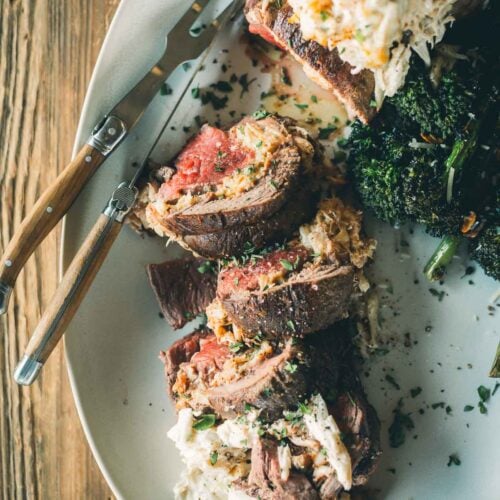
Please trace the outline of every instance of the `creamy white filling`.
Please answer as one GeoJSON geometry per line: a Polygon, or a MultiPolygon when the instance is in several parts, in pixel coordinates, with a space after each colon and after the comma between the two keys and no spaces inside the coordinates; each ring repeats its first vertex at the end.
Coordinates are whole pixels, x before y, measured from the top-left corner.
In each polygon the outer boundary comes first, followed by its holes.
{"type": "Polygon", "coordinates": [[[442,39],[446,30],[446,25],[453,20],[451,10],[455,0],[289,0],[295,15],[293,20],[298,21],[305,38],[313,40],[330,49],[336,48],[341,59],[353,66],[353,74],[367,68],[374,73],[376,88],[376,99],[379,106],[385,96],[392,96],[403,85],[408,69],[412,49],[429,65],[429,49],[442,39]]]}
{"type": "MultiPolygon", "coordinates": [[[[245,500],[251,497],[231,487],[234,481],[247,477],[250,471],[249,460],[252,446],[259,434],[258,413],[254,411],[249,412],[243,417],[227,420],[222,424],[203,430],[196,430],[192,428],[196,420],[192,410],[188,408],[179,411],[177,422],[168,433],[168,437],[173,440],[186,467],[174,489],[175,498],[179,500],[221,500],[230,498],[234,500],[245,500]]],[[[325,402],[319,394],[310,398],[306,406],[308,411],[303,416],[303,425],[298,425],[293,432],[290,422],[284,418],[277,421],[267,431],[271,434],[283,435],[283,429],[288,429],[287,437],[296,445],[306,447],[313,452],[314,460],[313,478],[326,478],[334,472],[345,490],[350,490],[352,483],[352,473],[350,456],[340,437],[340,431],[334,419],[329,413],[325,402]],[[295,431],[299,435],[291,435],[295,431]]],[[[287,481],[294,464],[290,446],[278,446],[278,459],[282,481],[287,481]]]]}
{"type": "Polygon", "coordinates": [[[350,490],[352,483],[352,470],[351,459],[348,451],[341,439],[341,433],[333,417],[329,413],[324,399],[320,395],[316,395],[310,398],[310,413],[304,415],[304,421],[311,436],[320,443],[329,462],[336,474],[339,481],[346,490],[350,490]]]}

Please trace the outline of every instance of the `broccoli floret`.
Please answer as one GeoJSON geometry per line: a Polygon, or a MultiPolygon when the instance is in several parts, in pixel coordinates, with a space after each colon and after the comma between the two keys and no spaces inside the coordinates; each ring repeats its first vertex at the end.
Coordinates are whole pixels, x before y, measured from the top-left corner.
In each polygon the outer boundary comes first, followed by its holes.
{"type": "Polygon", "coordinates": [[[430,234],[445,238],[435,253],[436,258],[426,268],[426,276],[437,277],[452,256],[463,236],[473,237],[485,223],[492,220],[491,212],[497,204],[500,136],[499,62],[497,58],[483,63],[477,61],[474,65],[468,62],[456,63],[453,69],[443,75],[439,86],[435,88],[430,80],[429,71],[421,62],[413,61],[409,77],[403,88],[393,97],[386,100],[381,111],[371,125],[365,125],[357,121],[352,125],[352,132],[347,143],[349,154],[347,162],[354,187],[364,206],[372,210],[377,217],[394,224],[410,221],[424,224],[430,234]]]}
{"type": "Polygon", "coordinates": [[[363,203],[371,208],[379,218],[391,223],[396,224],[405,220],[406,215],[402,192],[402,186],[400,181],[402,173],[401,163],[402,163],[405,149],[403,145],[391,140],[383,131],[378,136],[368,127],[356,122],[353,126],[353,130],[349,141],[352,148],[350,156],[350,162],[355,180],[355,185],[363,203]]]}
{"type": "Polygon", "coordinates": [[[422,61],[415,59],[406,80],[404,89],[387,101],[394,107],[408,130],[413,130],[420,134],[432,135],[441,141],[447,141],[455,137],[465,126],[469,118],[468,113],[474,108],[476,97],[480,90],[480,85],[472,67],[463,67],[461,76],[455,71],[446,72],[442,77],[438,87],[434,86],[428,76],[429,71],[422,61]]]}
{"type": "Polygon", "coordinates": [[[458,202],[454,200],[448,203],[446,197],[446,179],[444,175],[444,164],[450,153],[449,148],[444,148],[437,144],[427,144],[420,140],[419,148],[411,147],[408,135],[396,128],[378,131],[357,121],[353,126],[349,142],[351,148],[349,163],[355,187],[364,205],[372,209],[377,217],[393,224],[402,223],[408,220],[419,222],[427,225],[429,232],[437,236],[459,233],[462,215],[458,202]]]}
{"type": "Polygon", "coordinates": [[[487,275],[491,276],[497,280],[500,280],[500,227],[493,225],[483,230],[478,237],[472,240],[472,248],[471,257],[479,263],[487,275]]]}

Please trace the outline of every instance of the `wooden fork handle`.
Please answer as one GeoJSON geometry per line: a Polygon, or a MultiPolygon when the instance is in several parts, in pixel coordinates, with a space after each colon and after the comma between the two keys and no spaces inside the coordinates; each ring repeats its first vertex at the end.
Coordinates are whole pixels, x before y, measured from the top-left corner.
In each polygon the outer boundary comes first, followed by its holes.
{"type": "Polygon", "coordinates": [[[0,314],[4,313],[7,307],[9,296],[19,273],[32,253],[59,221],[66,213],[82,189],[106,158],[101,152],[89,145],[85,145],[71,163],[67,165],[54,182],[41,196],[25,219],[24,219],[6,248],[0,262],[0,314]]]}
{"type": "Polygon", "coordinates": [[[43,364],[48,358],[74,316],[120,231],[122,223],[102,213],[80,249],[71,263],[53,297],[36,328],[25,351],[25,355],[16,368],[14,375],[16,382],[23,385],[30,385],[36,378],[43,364]]]}

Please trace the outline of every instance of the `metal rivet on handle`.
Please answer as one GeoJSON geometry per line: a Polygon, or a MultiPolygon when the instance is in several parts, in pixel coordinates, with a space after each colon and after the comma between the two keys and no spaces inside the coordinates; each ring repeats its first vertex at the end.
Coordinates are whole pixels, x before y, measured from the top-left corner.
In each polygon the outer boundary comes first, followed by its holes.
{"type": "Polygon", "coordinates": [[[90,163],[92,159],[93,158],[89,155],[85,157],[85,162],[90,163]]]}
{"type": "Polygon", "coordinates": [[[12,261],[10,260],[6,260],[5,262],[5,266],[7,267],[11,267],[12,265],[12,261]]]}
{"type": "Polygon", "coordinates": [[[53,212],[53,208],[50,206],[49,205],[46,209],[47,214],[48,213],[52,213],[53,212]]]}

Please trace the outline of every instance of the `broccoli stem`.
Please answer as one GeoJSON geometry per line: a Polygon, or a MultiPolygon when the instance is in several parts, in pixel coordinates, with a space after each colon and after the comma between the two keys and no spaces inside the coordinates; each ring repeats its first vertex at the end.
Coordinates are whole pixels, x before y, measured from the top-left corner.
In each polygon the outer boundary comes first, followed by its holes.
{"type": "Polygon", "coordinates": [[[461,240],[461,238],[457,236],[451,236],[449,235],[443,238],[443,239],[427,263],[424,269],[424,273],[430,281],[434,281],[439,280],[443,275],[444,268],[448,265],[455,254],[461,240]]]}
{"type": "Polygon", "coordinates": [[[493,378],[500,378],[500,341],[499,344],[497,348],[496,354],[492,367],[490,371],[489,376],[493,378]]]}
{"type": "Polygon", "coordinates": [[[444,176],[444,183],[446,187],[446,197],[449,204],[452,198],[454,175],[459,172],[463,168],[467,161],[471,158],[477,147],[480,124],[479,120],[472,120],[467,128],[466,133],[467,135],[455,141],[450,154],[445,163],[444,176]]]}
{"type": "Polygon", "coordinates": [[[449,172],[450,168],[455,168],[456,170],[462,168],[465,163],[472,155],[477,145],[479,128],[480,122],[474,119],[470,125],[467,136],[457,140],[454,144],[451,152],[445,163],[446,172],[449,172]]]}

